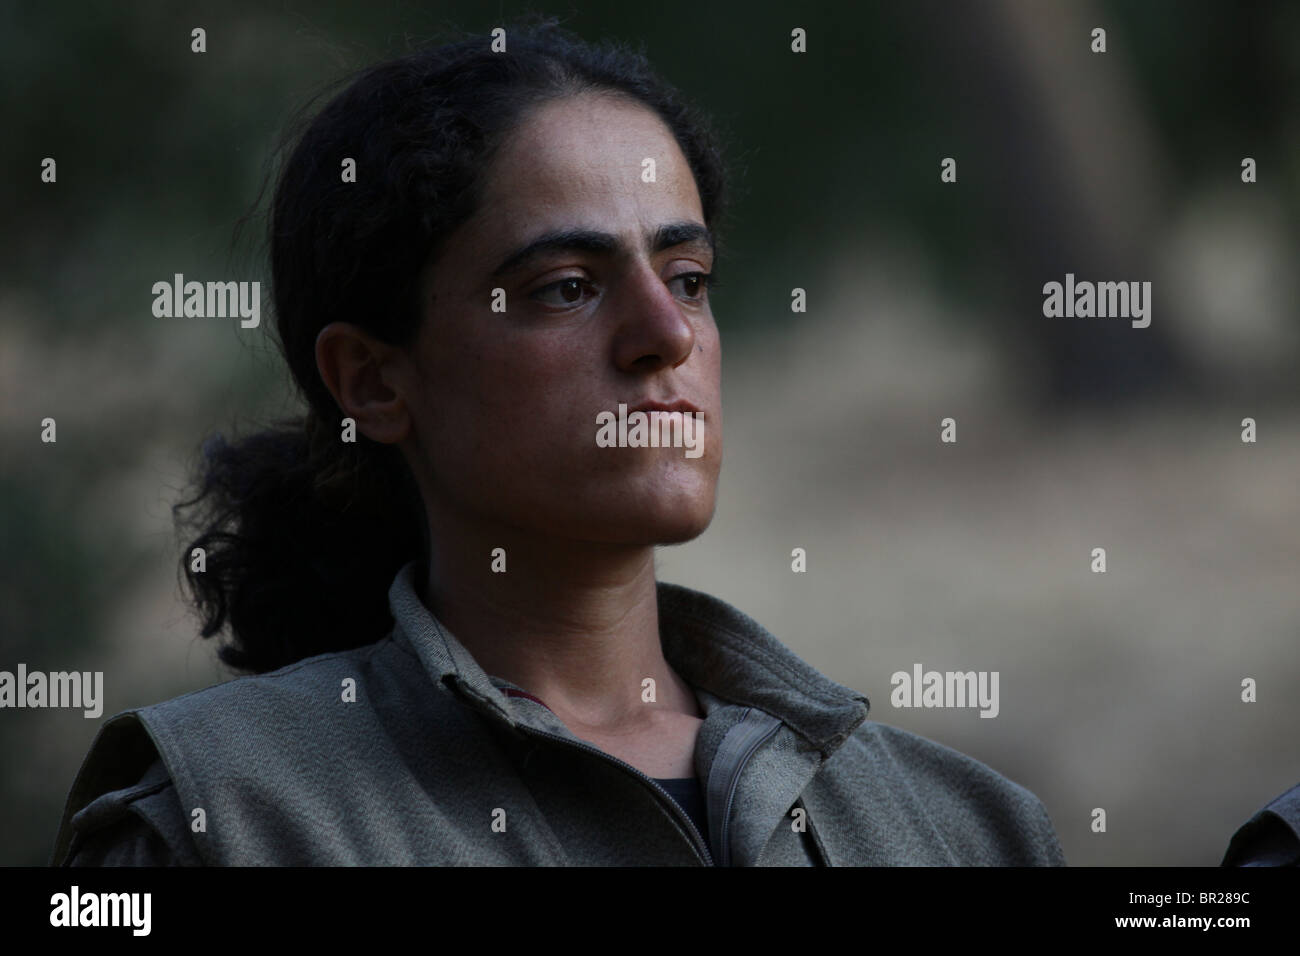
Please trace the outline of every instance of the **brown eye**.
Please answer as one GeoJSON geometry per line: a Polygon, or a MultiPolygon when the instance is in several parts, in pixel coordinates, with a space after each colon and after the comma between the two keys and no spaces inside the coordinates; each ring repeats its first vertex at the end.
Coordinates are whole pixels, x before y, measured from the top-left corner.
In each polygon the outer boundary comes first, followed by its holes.
{"type": "Polygon", "coordinates": [[[704,301],[706,291],[711,284],[712,274],[699,272],[692,273],[686,273],[676,276],[673,281],[682,281],[687,297],[693,300],[704,301]]]}
{"type": "Polygon", "coordinates": [[[530,297],[549,305],[574,305],[582,302],[584,281],[581,277],[569,277],[550,284],[539,289],[532,293],[530,297]]]}

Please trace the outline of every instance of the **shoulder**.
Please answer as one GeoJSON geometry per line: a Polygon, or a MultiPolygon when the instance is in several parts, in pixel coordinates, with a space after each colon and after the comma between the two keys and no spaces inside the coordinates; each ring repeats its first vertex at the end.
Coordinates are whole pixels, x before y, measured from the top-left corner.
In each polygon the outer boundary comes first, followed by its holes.
{"type": "Polygon", "coordinates": [[[910,839],[933,844],[935,862],[955,862],[967,865],[1065,865],[1065,860],[1048,813],[1035,794],[976,759],[947,746],[900,728],[865,720],[825,764],[825,772],[838,788],[850,794],[880,818],[889,817],[895,838],[910,825],[910,839]]]}
{"type": "Polygon", "coordinates": [[[199,751],[214,759],[220,754],[254,754],[260,762],[287,760],[301,747],[315,741],[337,747],[371,729],[382,719],[378,711],[398,706],[429,685],[415,656],[388,638],[364,647],[316,656],[266,674],[243,676],[135,711],[175,777],[185,769],[172,762],[188,751],[199,751]]]}
{"type": "Polygon", "coordinates": [[[187,821],[174,787],[161,759],[155,759],[136,783],[100,795],[72,816],[68,824],[69,844],[54,862],[66,866],[190,866],[202,863],[189,836],[187,821]]]}
{"type": "Polygon", "coordinates": [[[79,852],[81,861],[172,857],[179,862],[195,862],[186,806],[205,806],[211,795],[241,788],[255,797],[257,789],[351,753],[361,754],[387,735],[383,724],[405,708],[436,708],[441,695],[427,693],[427,678],[422,702],[413,701],[421,682],[419,663],[412,654],[388,638],[364,647],[312,657],[267,674],[244,676],[111,717],[96,736],[69,793],[54,851],[54,864],[69,863],[79,852]]]}
{"type": "Polygon", "coordinates": [[[243,676],[132,712],[160,754],[182,797],[191,797],[190,784],[203,776],[218,781],[237,771],[241,776],[272,777],[311,771],[323,765],[341,766],[350,759],[365,762],[383,741],[406,737],[408,724],[435,725],[455,704],[449,690],[433,686],[414,652],[388,637],[368,646],[311,657],[267,674],[243,676]]]}
{"type": "Polygon", "coordinates": [[[241,676],[140,709],[142,713],[181,713],[188,710],[205,711],[225,707],[242,706],[264,711],[287,705],[299,705],[321,699],[326,694],[330,700],[342,700],[346,691],[357,689],[361,683],[380,679],[397,666],[404,655],[388,637],[375,643],[358,648],[310,657],[268,673],[241,676]],[[350,679],[354,682],[351,687],[345,682],[350,679]]]}
{"type": "Polygon", "coordinates": [[[898,727],[868,720],[861,725],[846,746],[853,745],[872,766],[905,778],[916,787],[943,799],[978,798],[1019,807],[1041,805],[1035,795],[978,760],[948,746],[898,727]]]}
{"type": "Polygon", "coordinates": [[[1300,783],[1272,801],[1257,813],[1233,835],[1221,866],[1300,866],[1300,783]]]}

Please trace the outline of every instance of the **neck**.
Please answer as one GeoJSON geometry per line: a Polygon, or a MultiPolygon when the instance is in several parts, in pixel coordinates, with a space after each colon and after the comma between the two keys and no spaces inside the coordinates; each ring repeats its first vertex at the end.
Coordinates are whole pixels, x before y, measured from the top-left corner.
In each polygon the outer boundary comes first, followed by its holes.
{"type": "Polygon", "coordinates": [[[432,549],[423,599],[488,674],[505,679],[540,698],[575,733],[629,734],[649,727],[665,710],[699,716],[695,695],[664,659],[660,640],[653,546],[545,540],[514,528],[468,528],[458,520],[440,515],[431,538],[432,549]],[[655,703],[643,701],[643,680],[654,680],[655,703]],[[493,571],[493,553],[504,548],[505,571],[493,571]]]}

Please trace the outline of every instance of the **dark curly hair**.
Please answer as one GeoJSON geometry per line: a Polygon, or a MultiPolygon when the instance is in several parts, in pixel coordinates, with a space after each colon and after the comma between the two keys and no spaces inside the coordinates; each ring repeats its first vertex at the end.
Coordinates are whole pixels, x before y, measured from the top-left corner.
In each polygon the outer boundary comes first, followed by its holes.
{"type": "Polygon", "coordinates": [[[410,345],[422,319],[417,287],[423,268],[438,256],[441,242],[476,211],[492,156],[529,109],[546,101],[587,92],[612,92],[633,98],[657,113],[672,131],[695,177],[706,225],[720,236],[725,173],[720,141],[705,118],[655,73],[643,53],[617,43],[588,44],[547,18],[506,29],[507,52],[492,52],[490,37],[467,37],[363,70],[307,124],[281,167],[271,205],[269,237],[277,345],[307,406],[306,414],[232,442],[217,434],[204,442],[192,496],[172,508],[184,546],[180,563],[206,639],[229,627],[231,636],[218,653],[225,665],[250,674],[270,671],[307,657],[375,642],[392,628],[386,595],[396,572],[410,560],[428,561],[427,525],[420,493],[397,447],[374,442],[359,433],[354,443],[340,441],[342,413],[318,372],[314,340],[333,321],[350,321],[391,345],[410,345]],[[340,174],[344,157],[356,159],[356,182],[343,182],[340,174]],[[194,568],[195,548],[205,551],[205,569],[194,568]]]}

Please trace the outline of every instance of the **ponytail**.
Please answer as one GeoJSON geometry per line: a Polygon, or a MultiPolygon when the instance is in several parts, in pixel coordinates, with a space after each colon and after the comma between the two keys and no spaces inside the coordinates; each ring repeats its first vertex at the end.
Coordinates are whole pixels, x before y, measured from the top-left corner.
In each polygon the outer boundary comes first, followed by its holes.
{"type": "Polygon", "coordinates": [[[218,433],[204,443],[197,494],[172,508],[179,527],[197,532],[182,553],[182,570],[192,598],[203,619],[202,637],[213,637],[229,624],[233,637],[219,651],[220,660],[235,670],[263,674],[309,656],[361,646],[381,639],[392,625],[386,594],[397,571],[411,559],[422,560],[427,528],[420,496],[397,447],[375,443],[358,434],[356,443],[345,442],[312,411],[302,419],[286,421],[232,443],[218,433]]]}

